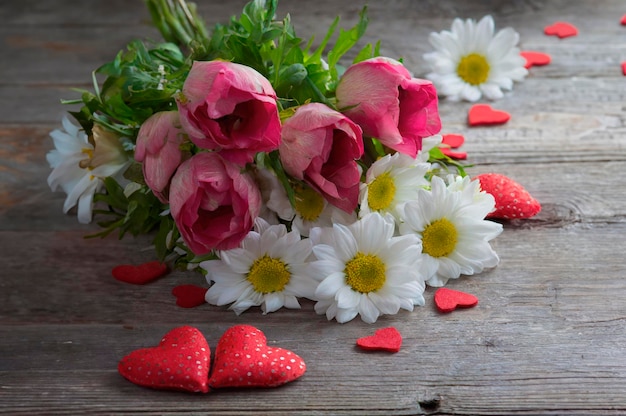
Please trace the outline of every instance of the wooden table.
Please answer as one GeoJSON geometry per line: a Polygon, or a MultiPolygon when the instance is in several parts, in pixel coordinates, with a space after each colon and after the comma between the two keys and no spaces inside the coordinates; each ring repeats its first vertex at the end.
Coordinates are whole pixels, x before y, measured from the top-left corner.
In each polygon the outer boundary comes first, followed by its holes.
{"type": "MultiPolygon", "coordinates": [[[[626,414],[626,282],[624,278],[626,221],[626,82],[619,65],[626,57],[626,27],[619,25],[626,8],[624,1],[458,1],[418,2],[407,0],[369,2],[370,25],[364,41],[382,39],[382,54],[402,58],[418,77],[427,71],[422,54],[432,49],[425,41],[429,32],[448,29],[454,17],[494,16],[497,28],[512,26],[521,34],[521,49],[547,52],[554,58],[549,66],[532,68],[528,78],[494,106],[513,114],[509,123],[496,127],[468,127],[466,117],[470,104],[440,101],[444,133],[463,133],[470,162],[477,164],[469,173],[498,172],[518,180],[543,204],[543,211],[532,220],[504,222],[504,231],[493,243],[502,263],[491,271],[449,283],[449,287],[475,294],[481,301],[475,308],[442,315],[433,306],[433,289],[426,290],[426,306],[366,324],[357,319],[342,326],[314,313],[310,302],[299,311],[283,310],[265,317],[256,309],[237,317],[231,311],[206,305],[192,309],[177,308],[170,289],[182,283],[205,283],[197,273],[176,271],[150,285],[136,286],[121,283],[110,277],[113,265],[153,260],[149,237],[134,239],[83,239],[98,227],[80,225],[74,216],[62,214],[63,193],[51,193],[45,181],[50,171],[44,156],[53,146],[47,132],[58,127],[66,109],[58,100],[77,96],[70,87],[90,88],[91,70],[109,60],[133,38],[157,37],[142,2],[125,0],[55,1],[21,0],[0,3],[0,207],[0,413],[11,414],[261,414],[406,415],[429,414],[626,414]],[[294,383],[272,390],[229,390],[203,395],[156,391],[132,385],[117,373],[117,362],[133,349],[155,345],[168,330],[181,325],[197,326],[213,348],[226,328],[243,322],[263,329],[270,343],[294,350],[308,362],[308,372],[294,383]],[[355,348],[355,340],[385,326],[395,326],[405,337],[400,353],[362,353],[355,348]],[[543,35],[543,27],[558,20],[571,21],[581,30],[577,37],[562,39],[543,35]]],[[[336,15],[341,15],[344,28],[355,23],[360,2],[282,0],[278,15],[290,11],[300,37],[321,36],[336,15]]],[[[200,1],[199,9],[210,25],[239,13],[245,1],[200,1]]]]}

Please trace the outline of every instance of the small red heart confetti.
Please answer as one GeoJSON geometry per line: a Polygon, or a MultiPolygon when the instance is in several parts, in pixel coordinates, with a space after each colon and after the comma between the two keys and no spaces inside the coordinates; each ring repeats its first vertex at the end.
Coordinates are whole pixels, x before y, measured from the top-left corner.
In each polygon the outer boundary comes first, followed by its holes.
{"type": "Polygon", "coordinates": [[[626,25],[626,14],[624,14],[621,19],[620,22],[621,25],[626,25]]]}
{"type": "Polygon", "coordinates": [[[532,51],[523,51],[519,54],[526,59],[525,68],[529,68],[533,66],[541,66],[548,65],[551,61],[551,56],[545,53],[532,51]]]}
{"type": "Polygon", "coordinates": [[[468,114],[468,121],[471,126],[504,124],[510,120],[510,114],[504,111],[498,110],[494,110],[489,104],[476,104],[471,107],[468,114]]]}
{"type": "Polygon", "coordinates": [[[621,63],[622,74],[626,76],[626,61],[621,63]]]}
{"type": "Polygon", "coordinates": [[[463,135],[459,134],[446,134],[442,136],[442,143],[447,145],[451,148],[456,148],[461,147],[464,143],[465,139],[463,135]]]}
{"type": "Polygon", "coordinates": [[[558,21],[544,28],[544,34],[551,36],[557,36],[560,38],[564,38],[578,35],[578,31],[577,27],[570,23],[566,22],[562,22],[558,21]]]}
{"type": "Polygon", "coordinates": [[[174,329],[167,333],[156,347],[138,349],[125,356],[118,364],[118,372],[124,377],[133,383],[142,386],[157,389],[182,390],[186,391],[207,393],[209,391],[208,384],[208,376],[210,364],[210,349],[206,340],[199,330],[190,326],[183,326],[174,329]]]}
{"type": "Polygon", "coordinates": [[[205,297],[206,293],[209,289],[198,286],[190,284],[185,285],[180,285],[173,288],[172,293],[176,298],[176,304],[181,307],[186,308],[192,308],[203,304],[206,302],[205,297]]]}
{"type": "Polygon", "coordinates": [[[166,264],[159,261],[153,261],[137,265],[118,265],[112,269],[112,274],[114,278],[120,281],[128,283],[140,285],[148,283],[164,275],[168,272],[168,268],[166,264]]]}
{"type": "Polygon", "coordinates": [[[457,152],[450,149],[455,149],[463,145],[465,139],[463,135],[457,134],[446,134],[442,136],[442,140],[440,149],[443,154],[453,159],[463,160],[467,158],[467,152],[457,152]]]}
{"type": "Polygon", "coordinates": [[[435,293],[434,300],[438,310],[443,313],[448,313],[453,311],[458,308],[470,308],[476,306],[478,303],[478,298],[474,295],[459,291],[446,288],[439,288],[435,293]]]}
{"type": "Polygon", "coordinates": [[[492,195],[495,200],[495,210],[487,215],[487,218],[513,219],[518,218],[529,218],[537,214],[541,209],[540,203],[529,194],[522,185],[504,175],[493,173],[482,174],[478,175],[474,178],[479,180],[482,190],[492,195]]]}
{"type": "Polygon", "coordinates": [[[261,330],[249,325],[236,325],[227,330],[219,340],[216,348],[213,371],[209,383],[210,388],[235,387],[276,387],[292,381],[302,376],[306,370],[306,365],[303,359],[291,351],[277,347],[269,347],[265,336],[261,330]]]}
{"type": "Polygon", "coordinates": [[[357,339],[356,345],[365,350],[378,350],[387,351],[395,353],[400,350],[402,342],[402,337],[399,331],[393,327],[388,327],[377,330],[373,335],[357,339]]]}

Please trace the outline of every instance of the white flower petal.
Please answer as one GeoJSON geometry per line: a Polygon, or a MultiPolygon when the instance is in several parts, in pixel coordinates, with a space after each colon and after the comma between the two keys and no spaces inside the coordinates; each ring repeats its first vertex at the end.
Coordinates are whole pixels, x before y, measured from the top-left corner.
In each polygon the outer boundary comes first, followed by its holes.
{"type": "Polygon", "coordinates": [[[331,298],[335,298],[335,294],[344,287],[345,282],[345,278],[343,272],[337,271],[330,275],[325,278],[318,286],[315,292],[315,296],[320,299],[331,298]]]}
{"type": "Polygon", "coordinates": [[[462,20],[457,18],[452,22],[451,31],[443,31],[429,34],[429,42],[436,51],[423,54],[425,62],[430,66],[431,72],[426,75],[435,85],[439,94],[444,96],[452,101],[464,100],[472,102],[478,101],[483,95],[489,99],[495,100],[501,98],[503,94],[501,89],[510,90],[513,85],[513,81],[521,82],[529,72],[524,67],[525,61],[520,55],[517,46],[519,39],[519,34],[511,28],[505,28],[494,34],[494,22],[492,16],[485,16],[477,24],[473,19],[462,20]],[[479,84],[461,79],[461,75],[456,73],[462,59],[471,55],[480,55],[487,61],[488,73],[485,81],[479,84]]]}
{"type": "Polygon", "coordinates": [[[363,321],[367,323],[375,323],[380,315],[380,311],[367,296],[363,296],[360,298],[360,302],[358,306],[359,313],[363,321]]]}
{"type": "Polygon", "coordinates": [[[355,291],[349,286],[343,286],[336,292],[335,298],[337,302],[337,306],[342,309],[349,309],[356,308],[359,304],[360,300],[363,295],[355,291]]]}

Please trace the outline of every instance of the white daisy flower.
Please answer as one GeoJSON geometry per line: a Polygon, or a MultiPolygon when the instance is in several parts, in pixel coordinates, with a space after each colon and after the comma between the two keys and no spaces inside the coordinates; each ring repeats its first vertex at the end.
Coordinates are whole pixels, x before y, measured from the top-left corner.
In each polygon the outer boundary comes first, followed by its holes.
{"type": "Polygon", "coordinates": [[[424,54],[424,58],[433,71],[425,76],[433,82],[439,94],[454,101],[465,100],[473,102],[479,100],[483,95],[492,100],[501,98],[504,90],[512,90],[514,81],[522,81],[528,72],[524,66],[526,61],[521,55],[518,47],[519,35],[511,28],[502,29],[494,35],[494,22],[492,16],[485,16],[477,23],[472,19],[465,20],[455,19],[452,24],[451,31],[434,32],[430,34],[429,41],[436,51],[424,54]]]}
{"type": "Polygon", "coordinates": [[[326,314],[328,320],[336,319],[340,323],[348,322],[358,315],[367,323],[374,323],[381,314],[396,314],[401,308],[412,312],[414,305],[424,305],[423,293],[425,286],[420,270],[421,248],[419,239],[414,235],[394,236],[394,222],[391,216],[384,217],[377,213],[373,213],[348,226],[336,224],[331,228],[314,228],[311,232],[311,238],[314,242],[313,251],[318,260],[311,263],[320,282],[315,292],[316,303],[315,309],[318,314],[326,314]]]}
{"type": "Polygon", "coordinates": [[[124,172],[131,162],[123,147],[120,137],[94,124],[92,142],[87,135],[65,117],[62,121],[64,131],[56,129],[49,134],[54,142],[55,149],[50,151],[47,155],[47,161],[53,170],[48,178],[48,183],[53,192],[60,187],[67,195],[63,208],[64,214],[78,204],[77,217],[80,223],[88,223],[92,221],[93,196],[103,188],[103,178],[117,175],[124,172]]]}
{"type": "Polygon", "coordinates": [[[220,306],[231,304],[229,308],[238,315],[252,306],[260,306],[264,314],[273,312],[283,307],[295,309],[301,308],[297,298],[304,297],[312,298],[316,285],[316,279],[311,276],[309,262],[312,252],[312,242],[308,239],[302,239],[297,231],[288,232],[284,224],[271,225],[261,218],[257,218],[254,229],[245,237],[239,248],[218,252],[219,260],[212,260],[201,262],[200,267],[207,271],[207,282],[214,282],[205,295],[208,303],[220,306]]]}
{"type": "Polygon", "coordinates": [[[463,176],[450,174],[446,176],[447,187],[449,191],[455,192],[457,191],[462,193],[463,200],[471,204],[476,216],[484,218],[489,213],[495,209],[495,201],[492,195],[482,190],[478,180],[473,180],[468,176],[463,176]]]}
{"type": "Polygon", "coordinates": [[[308,237],[311,229],[315,227],[329,227],[336,223],[340,223],[345,225],[350,224],[356,221],[357,217],[355,212],[348,213],[327,202],[323,196],[308,186],[295,186],[295,207],[292,206],[282,185],[278,184],[278,187],[274,188],[267,204],[270,209],[277,213],[280,218],[287,221],[292,221],[291,228],[297,230],[303,237],[308,237]]]}
{"type": "Polygon", "coordinates": [[[404,235],[417,235],[422,239],[423,265],[427,285],[438,287],[444,286],[448,280],[458,278],[461,274],[470,275],[482,272],[485,268],[494,267],[499,263],[499,258],[488,242],[502,233],[502,225],[483,218],[489,210],[486,201],[490,200],[490,205],[494,205],[493,196],[477,193],[474,182],[470,182],[460,190],[449,189],[442,178],[436,176],[431,179],[431,191],[421,189],[417,200],[404,204],[404,223],[400,224],[399,232],[404,235]]]}
{"type": "Polygon", "coordinates": [[[401,214],[401,208],[403,204],[416,198],[420,188],[426,187],[430,184],[425,177],[430,168],[430,163],[421,163],[406,154],[396,153],[392,155],[388,154],[374,162],[367,171],[365,182],[360,184],[360,193],[359,197],[360,207],[359,216],[363,217],[372,212],[377,212],[381,214],[390,213],[399,221],[401,214]]]}

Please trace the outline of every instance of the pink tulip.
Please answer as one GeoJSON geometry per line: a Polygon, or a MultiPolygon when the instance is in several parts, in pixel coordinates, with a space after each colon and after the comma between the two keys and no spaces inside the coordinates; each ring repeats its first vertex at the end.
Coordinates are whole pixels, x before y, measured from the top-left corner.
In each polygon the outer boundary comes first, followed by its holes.
{"type": "Polygon", "coordinates": [[[183,160],[184,156],[180,149],[180,145],[186,140],[186,136],[181,127],[177,110],[155,113],[143,123],[138,133],[135,152],[135,160],[142,163],[143,172],[146,183],[157,197],[164,203],[168,203],[168,195],[170,180],[176,170],[183,160]]]}
{"type": "Polygon", "coordinates": [[[303,180],[325,197],[330,203],[348,212],[354,211],[358,202],[360,171],[355,160],[360,158],[364,151],[361,128],[342,114],[320,103],[310,103],[299,107],[294,114],[283,123],[282,140],[279,150],[281,161],[286,172],[298,179],[303,180]]]}
{"type": "Polygon", "coordinates": [[[276,101],[276,95],[269,81],[251,67],[224,61],[194,62],[183,87],[182,94],[179,98],[178,103],[182,124],[193,142],[199,147],[219,151],[225,159],[243,166],[251,161],[256,153],[275,150],[279,146],[281,126],[276,101]]]}
{"type": "Polygon", "coordinates": [[[246,173],[241,173],[239,166],[225,160],[217,152],[203,152],[195,155],[183,163],[178,169],[172,180],[170,194],[170,203],[171,213],[186,244],[197,255],[207,254],[213,250],[227,250],[237,247],[252,228],[261,208],[261,195],[253,179],[246,173]]]}
{"type": "Polygon", "coordinates": [[[430,81],[413,78],[407,69],[399,62],[389,58],[377,57],[357,63],[349,67],[340,80],[336,90],[337,106],[350,118],[362,127],[364,135],[377,138],[386,146],[401,153],[415,157],[421,148],[422,138],[437,134],[442,127],[438,111],[438,102],[436,89],[430,81]]]}

